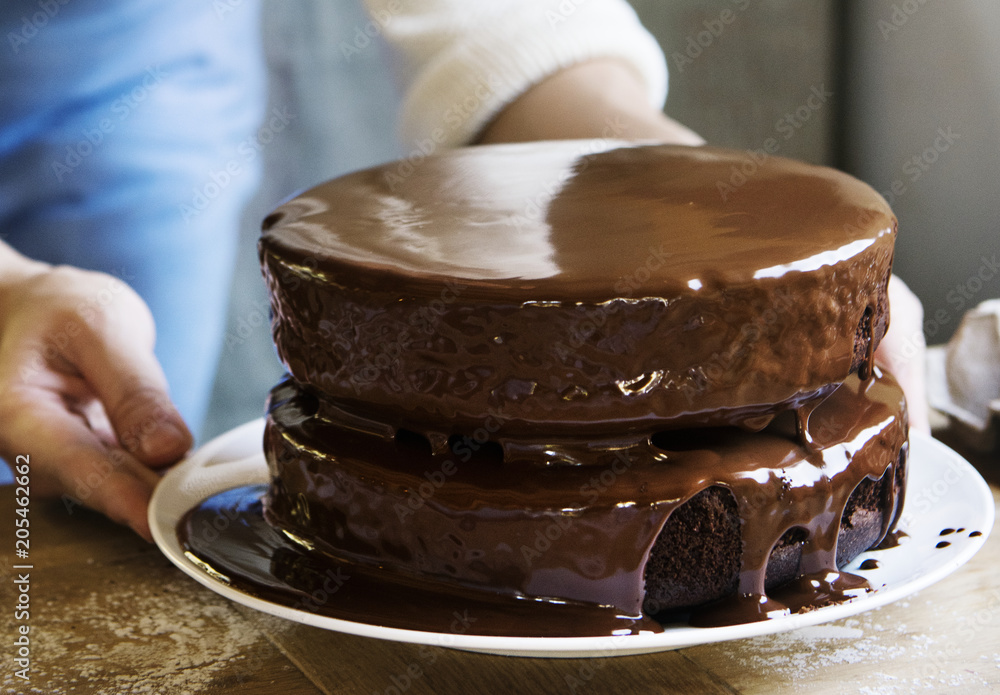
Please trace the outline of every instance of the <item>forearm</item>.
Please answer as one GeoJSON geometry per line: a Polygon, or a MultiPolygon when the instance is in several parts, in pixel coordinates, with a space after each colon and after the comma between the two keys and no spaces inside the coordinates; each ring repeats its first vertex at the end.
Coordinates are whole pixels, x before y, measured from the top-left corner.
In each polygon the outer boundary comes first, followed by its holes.
{"type": "MultiPolygon", "coordinates": [[[[623,67],[614,69],[628,74],[628,84],[639,83],[640,99],[648,112],[657,113],[668,91],[665,58],[655,39],[641,25],[632,7],[624,0],[594,0],[574,4],[553,0],[498,0],[486,4],[464,0],[433,0],[397,3],[386,0],[365,0],[374,21],[398,58],[397,73],[403,82],[400,124],[404,144],[430,139],[444,148],[469,144],[480,138],[492,121],[501,126],[498,114],[538,87],[545,93],[554,78],[557,85],[577,74],[578,66],[616,61],[623,67]]],[[[605,126],[603,117],[596,118],[589,127],[578,127],[572,134],[599,134],[605,126]]],[[[624,83],[615,84],[592,85],[618,91],[624,83]]],[[[582,112],[593,105],[580,101],[582,112]]],[[[636,123],[647,119],[635,117],[636,123]]]]}
{"type": "Polygon", "coordinates": [[[478,139],[482,143],[553,139],[594,138],[645,139],[685,145],[705,144],[700,136],[651,106],[641,80],[629,66],[615,59],[597,59],[573,66],[557,73],[533,87],[511,103],[487,126],[478,139]]]}

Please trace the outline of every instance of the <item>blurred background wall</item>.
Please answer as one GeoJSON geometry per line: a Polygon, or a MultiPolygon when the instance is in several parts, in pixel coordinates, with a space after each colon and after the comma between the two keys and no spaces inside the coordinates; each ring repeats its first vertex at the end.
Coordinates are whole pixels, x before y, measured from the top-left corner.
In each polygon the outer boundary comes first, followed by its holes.
{"type": "Polygon", "coordinates": [[[925,333],[929,343],[943,343],[953,333],[965,311],[985,299],[1000,297],[1000,47],[1000,4],[993,0],[961,0],[953,2],[882,1],[853,3],[849,26],[851,47],[845,69],[850,88],[845,111],[846,133],[842,161],[845,168],[884,192],[900,219],[901,233],[896,252],[896,270],[920,297],[925,305],[925,333]]]}
{"type": "Polygon", "coordinates": [[[965,311],[984,299],[1000,296],[1000,70],[1000,4],[992,0],[862,0],[795,2],[788,0],[726,0],[710,3],[681,0],[633,0],[634,7],[665,48],[672,77],[666,112],[700,131],[710,143],[754,150],[772,135],[782,144],[779,154],[842,168],[874,186],[889,201],[901,222],[894,269],[924,301],[925,333],[930,344],[947,341],[965,311]],[[810,111],[806,100],[815,88],[831,95],[820,109],[810,111]]]}
{"type": "MultiPolygon", "coordinates": [[[[983,299],[1000,296],[1000,51],[1000,5],[993,0],[870,0],[794,2],[790,0],[631,0],[638,13],[663,46],[672,77],[666,112],[700,132],[711,144],[757,150],[772,136],[781,144],[778,154],[846,169],[885,193],[901,221],[895,268],[925,302],[928,342],[943,342],[953,332],[963,312],[983,299]]],[[[377,40],[346,56],[342,44],[352,44],[367,20],[355,0],[265,1],[264,36],[271,77],[270,108],[287,109],[294,117],[261,148],[266,174],[260,192],[247,211],[223,355],[205,437],[260,416],[267,390],[280,376],[267,325],[267,304],[254,250],[260,219],[283,198],[329,177],[397,157],[406,150],[394,137],[395,92],[386,49],[377,40]]]]}

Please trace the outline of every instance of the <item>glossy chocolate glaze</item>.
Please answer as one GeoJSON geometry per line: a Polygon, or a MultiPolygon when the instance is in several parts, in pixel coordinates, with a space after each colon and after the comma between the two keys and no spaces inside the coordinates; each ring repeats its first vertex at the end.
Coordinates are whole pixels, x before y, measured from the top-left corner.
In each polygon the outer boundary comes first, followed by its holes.
{"type": "MultiPolygon", "coordinates": [[[[272,299],[275,343],[294,380],[273,390],[264,445],[273,478],[260,512],[244,497],[236,544],[223,553],[183,534],[201,560],[255,591],[294,594],[331,566],[369,578],[334,613],[362,605],[369,621],[440,631],[441,607],[472,600],[494,618],[482,634],[542,634],[494,615],[528,616],[559,610],[558,634],[603,634],[652,628],[646,614],[694,610],[692,624],[709,626],[745,622],[847,599],[867,589],[867,583],[836,568],[887,536],[899,512],[905,480],[905,408],[897,384],[872,368],[873,353],[888,324],[887,291],[896,223],[884,201],[867,186],[839,172],[771,157],[736,191],[719,188],[745,155],[722,150],[583,141],[474,148],[431,157],[402,179],[391,165],[349,175],[297,196],[266,219],[259,252],[272,299]],[[671,572],[674,551],[717,540],[677,532],[679,520],[730,499],[731,563],[671,572]],[[274,549],[269,578],[232,561],[240,545],[274,549]],[[435,610],[377,609],[379,595],[391,594],[435,610]],[[720,575],[706,584],[696,574],[706,568],[720,575]]],[[[187,532],[219,506],[193,511],[187,532]]]]}
{"type": "Polygon", "coordinates": [[[571,637],[621,635],[663,631],[661,625],[650,618],[618,615],[615,609],[587,604],[516,600],[510,597],[451,586],[442,588],[440,583],[388,573],[309,551],[264,520],[261,501],[267,486],[257,485],[230,490],[207,499],[184,516],[177,529],[182,548],[219,579],[240,591],[287,607],[337,619],[394,628],[435,632],[442,634],[441,646],[448,646],[448,634],[496,635],[520,637],[571,637]]]}
{"type": "Polygon", "coordinates": [[[896,222],[884,200],[866,185],[840,172],[771,157],[737,190],[724,194],[719,188],[746,154],[715,149],[580,141],[469,148],[429,157],[405,179],[390,165],[352,174],[316,187],[278,208],[265,222],[259,250],[273,305],[273,327],[278,353],[295,379],[364,415],[414,430],[449,423],[454,435],[478,427],[489,413],[505,433],[606,435],[657,428],[736,424],[759,429],[772,415],[822,397],[854,370],[866,371],[887,324],[886,295],[896,222]]]}
{"type": "MultiPolygon", "coordinates": [[[[837,567],[885,537],[900,512],[905,481],[906,417],[902,394],[892,377],[878,372],[866,383],[853,376],[812,411],[807,423],[809,447],[799,444],[793,422],[776,422],[758,434],[731,428],[655,432],[591,441],[588,456],[568,461],[557,439],[519,438],[515,447],[501,435],[464,460],[451,450],[435,452],[427,440],[320,401],[288,381],[273,389],[264,447],[273,479],[265,500],[265,519],[306,548],[348,564],[410,581],[436,581],[441,592],[477,590],[517,600],[560,601],[610,607],[614,615],[640,619],[647,586],[646,566],[654,543],[673,511],[704,490],[717,486],[731,490],[743,527],[735,595],[694,615],[694,624],[719,625],[767,617],[846,598],[865,588],[864,580],[839,573],[837,567]],[[865,480],[888,480],[874,510],[877,532],[845,558],[837,552],[845,537],[842,521],[852,493],[865,480]],[[773,547],[792,529],[804,530],[795,570],[802,579],[778,600],[764,586],[773,547]]],[[[660,605],[657,610],[688,608],[660,605]]]]}

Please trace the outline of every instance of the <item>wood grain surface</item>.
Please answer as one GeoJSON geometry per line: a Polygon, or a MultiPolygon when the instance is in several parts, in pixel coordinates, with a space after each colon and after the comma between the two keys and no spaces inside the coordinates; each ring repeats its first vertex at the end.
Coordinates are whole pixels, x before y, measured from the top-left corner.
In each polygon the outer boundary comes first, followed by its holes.
{"type": "MultiPolygon", "coordinates": [[[[814,694],[940,692],[985,693],[1000,692],[1000,586],[995,573],[1000,564],[1000,534],[995,530],[983,550],[966,566],[943,581],[901,602],[841,621],[776,635],[640,656],[587,659],[547,659],[500,657],[350,636],[292,623],[232,604],[181,574],[157,549],[97,515],[77,508],[70,515],[60,502],[31,502],[31,679],[27,684],[14,676],[13,587],[14,496],[12,487],[0,487],[0,655],[0,687],[4,693],[99,694],[140,693],[279,694],[526,693],[798,693],[805,687],[814,694]]],[[[990,482],[999,500],[1000,455],[971,457],[990,482]]]]}

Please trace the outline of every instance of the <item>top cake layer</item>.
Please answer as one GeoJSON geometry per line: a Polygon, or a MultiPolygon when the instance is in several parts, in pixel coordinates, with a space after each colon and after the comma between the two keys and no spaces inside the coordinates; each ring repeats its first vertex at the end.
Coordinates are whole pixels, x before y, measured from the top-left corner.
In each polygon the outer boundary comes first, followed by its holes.
{"type": "Polygon", "coordinates": [[[587,301],[693,293],[713,285],[746,283],[849,261],[874,248],[891,246],[895,220],[885,200],[866,184],[835,170],[771,156],[759,165],[747,155],[713,148],[639,147],[604,141],[562,141],[470,148],[432,156],[412,167],[396,163],[359,172],[319,185],[278,209],[263,237],[264,250],[349,287],[382,288],[387,281],[402,293],[423,293],[436,296],[445,280],[463,280],[463,296],[504,297],[522,301],[587,301]]]}
{"type": "Polygon", "coordinates": [[[636,146],[604,141],[564,141],[469,148],[361,171],[321,185],[282,205],[267,219],[259,247],[274,306],[274,331],[280,356],[296,379],[336,399],[398,415],[399,424],[421,429],[433,423],[468,427],[491,415],[510,430],[608,429],[636,418],[680,425],[744,422],[807,401],[867,363],[886,326],[885,289],[891,265],[895,220],[885,201],[865,184],[837,171],[773,157],[757,162],[743,152],[671,146],[636,146]]]}

